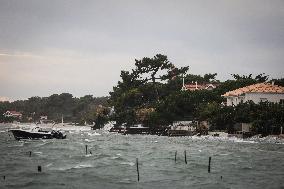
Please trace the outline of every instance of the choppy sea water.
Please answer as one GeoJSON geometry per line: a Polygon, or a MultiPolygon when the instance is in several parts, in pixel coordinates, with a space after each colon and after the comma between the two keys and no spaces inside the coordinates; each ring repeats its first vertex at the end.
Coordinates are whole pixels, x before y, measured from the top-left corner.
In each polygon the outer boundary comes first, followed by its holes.
{"type": "Polygon", "coordinates": [[[0,188],[41,188],[46,189],[77,188],[163,188],[219,188],[284,188],[284,142],[276,139],[268,140],[262,140],[258,139],[246,141],[237,139],[227,139],[208,137],[166,137],[146,135],[124,135],[109,133],[102,131],[83,130],[77,129],[67,132],[67,140],[34,140],[16,141],[8,130],[8,126],[0,125],[0,188]],[[136,158],[138,158],[139,166],[140,182],[137,181],[136,158]],[[211,156],[211,173],[208,173],[208,160],[211,156]],[[185,164],[184,152],[186,149],[187,164],[185,164]],[[42,165],[42,172],[38,172],[37,167],[42,165]],[[85,151],[85,145],[88,145],[88,155],[85,151]],[[177,160],[175,163],[175,154],[177,150],[177,160]],[[31,158],[28,151],[32,151],[31,158]]]}

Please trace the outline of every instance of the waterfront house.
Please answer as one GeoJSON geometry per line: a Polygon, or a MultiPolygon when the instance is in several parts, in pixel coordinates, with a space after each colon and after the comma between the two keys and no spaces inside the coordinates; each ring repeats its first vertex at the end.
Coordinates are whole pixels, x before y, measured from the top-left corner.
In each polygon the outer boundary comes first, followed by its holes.
{"type": "Polygon", "coordinates": [[[21,119],[22,117],[22,113],[15,111],[6,111],[3,115],[6,117],[11,117],[21,119]]]}
{"type": "Polygon", "coordinates": [[[191,131],[195,131],[196,129],[196,125],[191,121],[174,121],[171,127],[172,130],[182,130],[191,131]]]}
{"type": "Polygon", "coordinates": [[[259,83],[255,84],[244,87],[231,91],[228,92],[223,95],[221,95],[227,99],[227,106],[232,106],[237,105],[242,102],[252,101],[257,104],[261,102],[265,102],[266,101],[276,103],[284,104],[284,87],[268,83],[259,83]]]}
{"type": "Polygon", "coordinates": [[[169,130],[168,131],[168,136],[187,136],[194,135],[196,132],[196,124],[194,122],[190,121],[174,121],[172,125],[171,125],[169,130]]]}
{"type": "Polygon", "coordinates": [[[194,85],[194,83],[190,84],[184,84],[183,82],[183,85],[182,90],[187,91],[205,90],[212,90],[216,88],[217,86],[217,84],[210,83],[206,83],[198,84],[196,81],[194,85]]]}

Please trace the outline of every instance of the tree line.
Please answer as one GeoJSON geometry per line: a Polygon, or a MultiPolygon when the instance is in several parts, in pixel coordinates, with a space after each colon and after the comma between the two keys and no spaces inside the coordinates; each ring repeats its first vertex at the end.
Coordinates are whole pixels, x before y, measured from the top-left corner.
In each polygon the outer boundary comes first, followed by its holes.
{"type": "Polygon", "coordinates": [[[8,110],[20,111],[23,115],[21,121],[26,122],[31,122],[38,121],[41,116],[47,116],[49,120],[53,120],[57,122],[61,122],[62,115],[64,117],[64,121],[68,122],[72,122],[80,124],[85,124],[83,123],[91,124],[94,122],[101,122],[102,118],[106,117],[110,110],[108,104],[108,97],[93,97],[92,95],[88,95],[78,98],[72,96],[74,95],[67,93],[60,94],[54,94],[48,97],[32,97],[26,100],[19,100],[12,102],[0,102],[0,122],[13,121],[13,118],[5,118],[3,114],[8,110]]]}
{"type": "MultiPolygon", "coordinates": [[[[242,103],[237,106],[231,107],[224,106],[225,99],[221,95],[229,91],[242,87],[257,83],[268,82],[269,76],[263,73],[253,77],[252,73],[248,76],[244,75],[232,74],[232,79],[227,80],[222,82],[216,79],[217,73],[208,73],[203,76],[190,74],[186,74],[190,67],[183,67],[179,68],[169,61],[166,55],[158,54],[152,58],[145,57],[140,60],[135,60],[135,67],[130,71],[121,71],[121,79],[110,94],[110,105],[114,107],[115,114],[111,118],[117,121],[118,125],[125,123],[129,126],[138,123],[142,123],[147,126],[154,127],[166,126],[170,124],[174,121],[183,120],[203,121],[205,120],[209,122],[213,129],[233,131],[233,125],[239,122],[252,123],[256,132],[267,133],[273,131],[278,131],[283,123],[284,111],[282,105],[268,103],[256,104],[252,102],[242,103]],[[218,87],[212,90],[181,91],[183,80],[187,83],[215,83],[218,87]]],[[[273,79],[276,85],[284,86],[284,78],[280,79],[273,79]]]]}

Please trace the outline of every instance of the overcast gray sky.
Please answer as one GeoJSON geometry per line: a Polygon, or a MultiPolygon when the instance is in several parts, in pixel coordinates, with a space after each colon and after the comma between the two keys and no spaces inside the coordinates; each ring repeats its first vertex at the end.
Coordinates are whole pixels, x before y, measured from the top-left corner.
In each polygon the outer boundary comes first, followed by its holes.
{"type": "Polygon", "coordinates": [[[99,96],[107,95],[119,79],[120,71],[133,68],[135,58],[151,57],[158,53],[165,54],[177,66],[190,66],[189,73],[193,74],[218,73],[218,79],[223,80],[230,78],[230,73],[247,74],[267,73],[272,78],[282,78],[284,71],[284,0],[210,0],[182,1],[176,0],[168,1],[108,0],[97,1],[93,0],[0,0],[0,96],[5,96],[14,99],[25,99],[32,96],[48,96],[55,93],[68,92],[76,96],[82,96],[88,94],[99,96]]]}

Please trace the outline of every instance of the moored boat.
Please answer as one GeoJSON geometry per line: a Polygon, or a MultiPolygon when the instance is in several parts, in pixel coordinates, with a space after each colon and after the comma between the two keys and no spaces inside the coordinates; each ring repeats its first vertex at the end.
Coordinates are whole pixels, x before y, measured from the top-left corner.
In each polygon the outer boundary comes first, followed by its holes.
{"type": "Polygon", "coordinates": [[[10,130],[13,134],[16,140],[25,139],[54,139],[52,138],[60,139],[64,139],[67,137],[62,132],[53,130],[51,131],[47,131],[40,129],[42,128],[37,127],[30,130],[16,129],[12,129],[10,130]]]}

